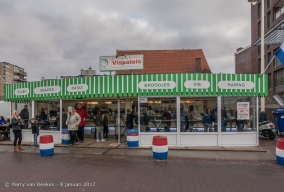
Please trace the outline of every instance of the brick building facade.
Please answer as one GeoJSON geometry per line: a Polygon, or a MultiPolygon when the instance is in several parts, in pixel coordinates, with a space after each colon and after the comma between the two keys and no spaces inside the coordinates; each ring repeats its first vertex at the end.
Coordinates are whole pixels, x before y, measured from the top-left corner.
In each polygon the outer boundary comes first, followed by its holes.
{"type": "MultiPolygon", "coordinates": [[[[261,49],[260,45],[261,27],[261,3],[260,1],[255,5],[251,5],[251,45],[244,49],[239,48],[235,54],[235,69],[236,73],[261,73],[261,49]]],[[[284,24],[284,0],[264,0],[264,14],[265,46],[265,68],[271,60],[278,49],[281,43],[282,42],[275,42],[269,41],[272,32],[276,31],[278,26],[284,24]]],[[[283,97],[284,91],[284,69],[279,60],[275,58],[268,69],[264,72],[268,75],[269,81],[269,96],[266,100],[266,112],[270,115],[273,108],[279,108],[279,106],[273,97],[273,95],[277,94],[283,97]]]]}
{"type": "MultiPolygon", "coordinates": [[[[134,71],[134,74],[151,74],[174,73],[195,73],[193,72],[202,73],[211,73],[211,70],[208,64],[202,49],[198,49],[194,50],[117,50],[117,56],[121,56],[135,54],[144,54],[144,70],[140,70],[134,71]]],[[[131,74],[131,71],[118,71],[115,73],[119,75],[124,74],[131,74]]]]}

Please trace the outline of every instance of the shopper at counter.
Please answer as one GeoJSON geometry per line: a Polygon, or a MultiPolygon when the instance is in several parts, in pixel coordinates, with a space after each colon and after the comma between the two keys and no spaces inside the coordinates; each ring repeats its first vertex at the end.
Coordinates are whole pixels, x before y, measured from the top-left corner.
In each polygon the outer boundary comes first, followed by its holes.
{"type": "MultiPolygon", "coordinates": [[[[94,121],[96,121],[96,116],[97,114],[100,109],[100,104],[97,104],[93,110],[93,113],[94,121]]],[[[94,139],[96,139],[96,130],[95,128],[94,139]]]]}
{"type": "Polygon", "coordinates": [[[212,131],[212,124],[213,116],[210,108],[207,108],[206,112],[204,114],[204,132],[207,132],[209,130],[211,133],[212,131]]]}
{"type": "Polygon", "coordinates": [[[131,113],[130,109],[127,109],[127,110],[126,125],[127,129],[132,129],[133,127],[133,121],[134,117],[132,111],[131,113]]]}
{"type": "Polygon", "coordinates": [[[103,142],[105,141],[103,137],[103,129],[102,125],[103,127],[103,122],[102,115],[100,110],[98,110],[95,118],[96,131],[97,129],[96,134],[96,136],[97,140],[95,141],[100,142],[100,141],[103,142]],[[99,138],[99,134],[101,134],[101,141],[99,138]]]}
{"type": "Polygon", "coordinates": [[[78,130],[78,127],[81,121],[81,118],[79,114],[75,111],[74,107],[70,106],[69,105],[68,109],[66,125],[68,126],[68,130],[70,135],[70,145],[78,144],[78,139],[76,134],[78,130]],[[75,144],[74,142],[75,140],[75,144]]]}
{"type": "Polygon", "coordinates": [[[88,117],[88,115],[86,111],[82,106],[79,102],[79,104],[77,106],[76,112],[80,115],[81,119],[81,121],[79,125],[77,134],[80,141],[82,144],[84,141],[84,130],[85,122],[88,117]]]}
{"type": "MultiPolygon", "coordinates": [[[[62,108],[62,129],[66,129],[67,127],[66,123],[67,119],[67,111],[66,113],[64,108],[62,108]]],[[[56,119],[57,123],[57,130],[60,130],[60,120],[61,116],[60,113],[59,113],[56,119]]]]}
{"type": "Polygon", "coordinates": [[[104,138],[108,138],[108,118],[109,120],[108,116],[109,118],[109,113],[107,112],[106,111],[103,119],[103,132],[104,138]]]}
{"type": "MultiPolygon", "coordinates": [[[[164,127],[166,132],[169,132],[171,123],[171,115],[169,111],[168,112],[167,108],[165,108],[163,113],[162,115],[163,123],[165,127],[164,127]]],[[[157,131],[159,131],[158,128],[157,131]]]]}
{"type": "Polygon", "coordinates": [[[150,128],[148,126],[148,118],[147,113],[145,108],[143,108],[141,113],[140,116],[140,126],[141,132],[146,132],[144,131],[149,132],[150,130],[150,128]]]}

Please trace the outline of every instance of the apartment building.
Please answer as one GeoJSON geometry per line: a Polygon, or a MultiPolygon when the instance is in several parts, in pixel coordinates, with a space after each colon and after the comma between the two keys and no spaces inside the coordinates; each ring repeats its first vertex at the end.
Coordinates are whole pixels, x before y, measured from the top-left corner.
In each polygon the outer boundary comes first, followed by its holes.
{"type": "Polygon", "coordinates": [[[26,82],[27,80],[26,78],[27,74],[24,69],[20,67],[10,63],[6,62],[0,62],[0,100],[3,100],[4,90],[4,85],[5,83],[9,84],[13,83],[26,82]]]}

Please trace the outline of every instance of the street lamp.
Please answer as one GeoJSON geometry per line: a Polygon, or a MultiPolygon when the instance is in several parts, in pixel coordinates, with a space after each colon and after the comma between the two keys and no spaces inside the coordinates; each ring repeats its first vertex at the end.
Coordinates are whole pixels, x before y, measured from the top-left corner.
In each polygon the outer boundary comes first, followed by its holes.
{"type": "MultiPolygon", "coordinates": [[[[261,3],[261,74],[265,73],[264,72],[265,65],[264,56],[264,44],[265,46],[264,37],[264,0],[247,0],[253,5],[256,5],[258,1],[262,2],[261,3]]],[[[261,97],[261,111],[265,111],[265,97],[261,97]]]]}

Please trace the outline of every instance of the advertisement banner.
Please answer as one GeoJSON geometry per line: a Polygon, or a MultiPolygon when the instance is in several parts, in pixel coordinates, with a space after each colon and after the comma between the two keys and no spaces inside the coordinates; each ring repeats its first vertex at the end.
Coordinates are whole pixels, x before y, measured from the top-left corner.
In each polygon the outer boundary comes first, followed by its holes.
{"type": "Polygon", "coordinates": [[[237,102],[237,120],[248,120],[250,119],[249,110],[250,112],[249,107],[249,102],[237,102]]]}
{"type": "Polygon", "coordinates": [[[143,54],[137,54],[139,55],[134,55],[116,56],[101,56],[100,59],[100,70],[101,72],[108,71],[130,70],[143,70],[144,68],[144,58],[143,54]]]}

